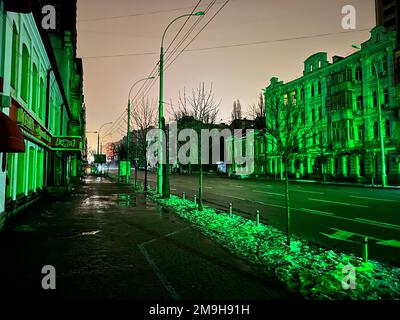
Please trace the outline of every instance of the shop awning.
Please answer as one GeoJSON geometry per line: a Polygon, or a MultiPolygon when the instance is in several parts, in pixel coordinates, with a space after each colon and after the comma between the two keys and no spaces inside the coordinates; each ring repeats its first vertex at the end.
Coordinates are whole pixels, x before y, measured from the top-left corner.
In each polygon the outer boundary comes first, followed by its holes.
{"type": "Polygon", "coordinates": [[[10,119],[7,115],[0,111],[0,152],[21,153],[25,152],[25,144],[23,135],[21,130],[17,123],[10,119]]]}

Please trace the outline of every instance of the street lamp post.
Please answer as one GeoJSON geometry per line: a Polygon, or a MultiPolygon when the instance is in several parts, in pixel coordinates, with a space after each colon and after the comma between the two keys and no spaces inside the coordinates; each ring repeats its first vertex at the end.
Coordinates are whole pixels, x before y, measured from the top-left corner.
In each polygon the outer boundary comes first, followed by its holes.
{"type": "MultiPolygon", "coordinates": [[[[185,17],[196,16],[204,16],[205,12],[200,11],[195,13],[182,15],[174,19],[167,27],[164,31],[162,37],[160,50],[159,73],[160,82],[159,89],[159,117],[158,122],[160,134],[159,140],[158,169],[158,187],[157,189],[159,194],[167,195],[163,191],[163,183],[166,181],[163,181],[164,176],[163,175],[163,133],[162,135],[163,129],[163,104],[164,98],[163,100],[164,82],[164,39],[167,32],[171,25],[176,21],[180,19],[185,17]]],[[[169,194],[169,191],[166,192],[169,194]]]]}
{"type": "MultiPolygon", "coordinates": [[[[375,73],[375,76],[377,84],[377,92],[376,96],[377,96],[378,119],[378,126],[379,130],[378,131],[380,143],[381,166],[381,174],[382,186],[384,189],[387,185],[386,164],[385,149],[384,132],[384,128],[382,116],[382,108],[380,98],[380,89],[379,74],[378,69],[376,64],[373,60],[372,62],[372,66],[375,73]]],[[[352,47],[357,50],[361,50],[361,47],[358,45],[353,45],[352,47]]]]}
{"type": "Polygon", "coordinates": [[[154,79],[156,77],[150,76],[152,77],[147,77],[139,80],[134,83],[131,87],[128,95],[128,99],[127,120],[127,158],[128,166],[126,174],[126,183],[129,183],[130,174],[131,169],[130,156],[130,135],[131,131],[130,127],[131,107],[131,94],[134,87],[141,82],[154,79]]]}
{"type": "Polygon", "coordinates": [[[99,151],[100,143],[100,133],[103,127],[106,127],[104,126],[109,125],[113,123],[114,122],[109,122],[104,124],[103,124],[97,132],[98,136],[97,143],[97,154],[99,154],[100,150],[99,151]]]}

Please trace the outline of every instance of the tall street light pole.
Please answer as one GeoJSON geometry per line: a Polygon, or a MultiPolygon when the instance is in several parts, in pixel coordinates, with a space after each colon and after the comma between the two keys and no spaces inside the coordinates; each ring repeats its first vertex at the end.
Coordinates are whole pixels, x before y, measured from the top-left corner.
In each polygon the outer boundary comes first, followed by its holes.
{"type": "Polygon", "coordinates": [[[127,120],[127,159],[128,165],[126,173],[126,182],[128,185],[130,176],[131,171],[130,152],[130,138],[131,130],[130,126],[131,118],[131,94],[134,87],[141,82],[154,79],[154,77],[146,77],[135,82],[131,87],[128,95],[128,99],[127,120]]]}
{"type": "Polygon", "coordinates": [[[163,159],[163,109],[164,97],[163,99],[164,87],[164,39],[167,32],[171,25],[176,21],[180,19],[185,17],[196,16],[204,16],[206,12],[200,11],[195,13],[182,15],[174,19],[167,27],[164,31],[162,37],[160,50],[159,73],[160,82],[159,89],[159,117],[158,122],[160,134],[159,140],[158,159],[158,193],[165,196],[165,192],[163,192],[163,183],[166,181],[163,181],[163,166],[164,168],[163,159]]]}
{"type": "MultiPolygon", "coordinates": [[[[373,71],[374,69],[377,85],[377,92],[376,96],[377,96],[378,119],[378,125],[379,131],[378,129],[380,144],[381,166],[381,172],[382,188],[388,187],[387,186],[386,161],[385,152],[385,138],[383,121],[382,116],[382,108],[380,98],[380,87],[378,67],[376,63],[372,60],[373,71]]],[[[356,44],[352,46],[354,49],[361,50],[360,46],[356,44]]]]}
{"type": "Polygon", "coordinates": [[[97,143],[97,154],[99,154],[100,150],[99,151],[100,143],[100,133],[103,127],[106,127],[104,126],[109,125],[113,123],[114,122],[109,122],[104,124],[103,124],[97,132],[98,136],[97,143]]]}

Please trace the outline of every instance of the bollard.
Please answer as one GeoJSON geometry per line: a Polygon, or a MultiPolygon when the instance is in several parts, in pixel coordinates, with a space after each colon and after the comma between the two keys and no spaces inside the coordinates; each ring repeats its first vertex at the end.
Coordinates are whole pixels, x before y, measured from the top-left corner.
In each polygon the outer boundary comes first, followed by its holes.
{"type": "Polygon", "coordinates": [[[194,197],[194,204],[197,204],[197,199],[195,194],[194,197]]]}
{"type": "Polygon", "coordinates": [[[363,243],[362,241],[363,249],[363,262],[368,262],[368,237],[364,237],[366,238],[363,238],[363,243]]]}
{"type": "Polygon", "coordinates": [[[186,200],[186,195],[184,191],[182,194],[182,199],[185,200],[186,200]]]}
{"type": "Polygon", "coordinates": [[[232,207],[232,203],[230,203],[229,206],[229,216],[232,217],[233,213],[232,207]]]}
{"type": "Polygon", "coordinates": [[[259,226],[260,222],[260,213],[258,209],[256,212],[256,226],[259,226]]]}

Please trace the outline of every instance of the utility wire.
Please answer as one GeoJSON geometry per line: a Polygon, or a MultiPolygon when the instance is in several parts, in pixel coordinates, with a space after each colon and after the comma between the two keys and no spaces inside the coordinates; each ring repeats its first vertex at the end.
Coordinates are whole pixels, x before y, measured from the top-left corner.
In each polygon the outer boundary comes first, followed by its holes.
{"type": "MultiPolygon", "coordinates": [[[[164,10],[153,11],[141,13],[132,14],[115,16],[105,17],[93,18],[81,19],[77,20],[78,23],[85,22],[99,21],[106,20],[122,19],[125,18],[141,16],[156,15],[156,14],[172,12],[190,9],[194,8],[192,6],[190,7],[183,7],[170,9],[164,10]]],[[[198,7],[202,7],[207,5],[201,5],[198,7]]],[[[221,3],[223,2],[218,2],[221,3]]]]}
{"type": "MultiPolygon", "coordinates": [[[[177,45],[173,50],[171,54],[166,58],[166,63],[168,63],[176,52],[177,50],[183,43],[193,31],[194,29],[198,24],[204,16],[200,17],[202,18],[197,19],[195,23],[192,26],[187,32],[183,38],[177,45]]],[[[145,96],[148,94],[155,84],[157,79],[159,78],[159,74],[155,80],[154,78],[154,81],[149,83],[146,88],[141,95],[141,97],[145,96]]],[[[215,5],[216,1],[217,0],[213,0],[208,6],[205,11],[206,13],[215,5]]]]}
{"type": "MultiPolygon", "coordinates": [[[[224,45],[207,47],[190,49],[184,50],[186,52],[191,52],[211,50],[238,47],[258,45],[276,43],[289,41],[309,39],[331,36],[345,34],[350,34],[352,33],[370,31],[370,27],[356,30],[336,32],[311,35],[307,35],[295,37],[281,38],[283,39],[266,40],[250,42],[246,42],[224,45]]],[[[80,58],[84,59],[113,58],[135,56],[152,55],[158,54],[155,52],[145,52],[141,53],[119,54],[114,55],[92,56],[84,56],[80,58]]]]}
{"type": "MultiPolygon", "coordinates": [[[[158,62],[153,69],[148,77],[152,77],[156,78],[152,81],[145,81],[133,99],[134,100],[146,96],[148,93],[152,88],[156,82],[156,81],[159,77],[158,71],[159,61],[158,62]]],[[[172,53],[171,54],[167,56],[166,61],[167,63],[175,53],[180,46],[182,45],[183,41],[186,40],[189,35],[193,32],[194,28],[204,16],[203,16],[196,20],[196,21],[192,26],[186,33],[183,38],[184,40],[179,42],[172,51],[172,53]]],[[[204,12],[208,12],[214,4],[215,4],[216,0],[213,0],[208,6],[204,12]]],[[[199,6],[200,0],[199,3],[193,9],[191,14],[193,14],[198,6],[199,6]]],[[[179,34],[183,28],[180,29],[178,33],[179,34]]],[[[173,41],[178,37],[176,36],[175,36],[173,41]]],[[[167,50],[172,46],[170,45],[167,50]]]]}

